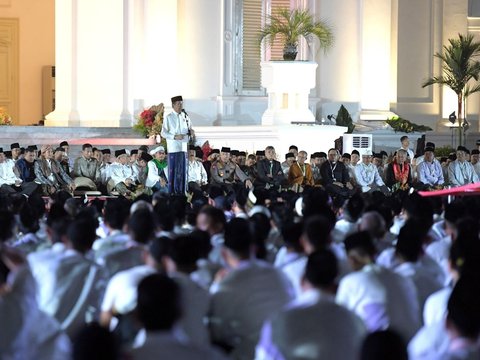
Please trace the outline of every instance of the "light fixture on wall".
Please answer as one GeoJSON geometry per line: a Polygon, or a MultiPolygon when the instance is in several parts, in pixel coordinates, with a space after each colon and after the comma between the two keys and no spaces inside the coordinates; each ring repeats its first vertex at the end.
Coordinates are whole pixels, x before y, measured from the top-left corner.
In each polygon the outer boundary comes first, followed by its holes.
{"type": "Polygon", "coordinates": [[[457,118],[455,111],[451,113],[448,118],[451,125],[446,124],[449,128],[450,126],[451,134],[451,147],[454,148],[456,147],[454,134],[457,127],[455,126],[457,118]]]}
{"type": "Polygon", "coordinates": [[[455,124],[455,123],[457,119],[455,112],[456,111],[452,112],[449,116],[449,119],[450,123],[455,124]]]}

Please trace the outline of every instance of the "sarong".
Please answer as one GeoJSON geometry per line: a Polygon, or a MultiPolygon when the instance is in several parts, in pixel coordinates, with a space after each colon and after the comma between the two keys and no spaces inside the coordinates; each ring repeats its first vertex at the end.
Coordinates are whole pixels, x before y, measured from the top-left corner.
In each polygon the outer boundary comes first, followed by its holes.
{"type": "Polygon", "coordinates": [[[168,188],[170,194],[181,195],[185,195],[187,190],[187,172],[188,168],[187,157],[187,152],[175,152],[173,153],[168,153],[168,188]]]}

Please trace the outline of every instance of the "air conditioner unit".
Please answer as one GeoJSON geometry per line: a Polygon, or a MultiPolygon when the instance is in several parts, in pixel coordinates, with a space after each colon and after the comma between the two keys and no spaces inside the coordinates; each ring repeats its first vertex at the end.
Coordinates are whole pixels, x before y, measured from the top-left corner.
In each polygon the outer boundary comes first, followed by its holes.
{"type": "Polygon", "coordinates": [[[55,66],[43,66],[42,71],[42,112],[44,117],[55,110],[55,66]]]}
{"type": "Polygon", "coordinates": [[[343,153],[350,153],[354,150],[358,150],[361,155],[366,151],[373,151],[372,134],[343,134],[343,153]]]}

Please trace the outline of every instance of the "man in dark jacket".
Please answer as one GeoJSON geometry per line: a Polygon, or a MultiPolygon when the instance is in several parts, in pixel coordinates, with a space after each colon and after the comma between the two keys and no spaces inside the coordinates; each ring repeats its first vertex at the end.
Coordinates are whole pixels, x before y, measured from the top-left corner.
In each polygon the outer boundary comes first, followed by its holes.
{"type": "Polygon", "coordinates": [[[337,150],[332,148],[328,152],[328,160],[321,165],[320,171],[323,183],[328,193],[333,197],[338,197],[342,200],[348,199],[353,193],[353,187],[350,181],[350,177],[348,173],[348,170],[342,162],[338,161],[339,154],[337,150]]]}
{"type": "Polygon", "coordinates": [[[255,180],[255,187],[267,189],[273,188],[278,189],[283,185],[286,185],[286,178],[282,170],[281,163],[275,159],[275,150],[273,146],[267,146],[265,150],[265,158],[257,162],[257,176],[255,180]]]}

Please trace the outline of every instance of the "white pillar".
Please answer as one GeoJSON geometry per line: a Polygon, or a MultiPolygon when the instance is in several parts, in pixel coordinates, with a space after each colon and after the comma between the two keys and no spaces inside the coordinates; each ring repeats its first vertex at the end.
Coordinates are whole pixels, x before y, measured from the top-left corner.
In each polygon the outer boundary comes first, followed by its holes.
{"type": "Polygon", "coordinates": [[[391,77],[392,61],[392,45],[392,24],[396,24],[395,19],[396,14],[392,6],[392,0],[317,0],[320,17],[326,19],[334,27],[335,42],[333,48],[325,55],[321,53],[319,62],[320,70],[319,82],[320,86],[320,97],[325,103],[344,104],[350,103],[351,109],[355,108],[373,110],[377,113],[387,114],[390,107],[390,103],[395,93],[395,83],[391,77]]]}
{"type": "Polygon", "coordinates": [[[169,99],[184,87],[178,75],[177,36],[178,0],[56,0],[56,110],[47,116],[46,125],[57,126],[131,126],[135,117],[143,105],[147,107],[162,102],[169,106],[169,99]]]}
{"type": "Polygon", "coordinates": [[[391,42],[392,4],[391,0],[363,0],[361,23],[361,66],[362,70],[361,87],[361,109],[367,109],[389,111],[390,107],[391,93],[391,42]]]}
{"type": "Polygon", "coordinates": [[[332,26],[334,30],[335,42],[333,46],[325,56],[321,50],[319,53],[319,67],[320,67],[318,83],[320,87],[320,96],[324,101],[343,102],[359,102],[361,98],[360,73],[361,75],[360,60],[361,56],[360,47],[361,24],[360,17],[360,3],[363,1],[355,0],[320,0],[319,11],[319,15],[322,19],[326,19],[332,26]]]}

